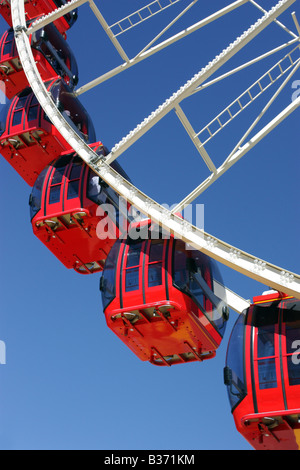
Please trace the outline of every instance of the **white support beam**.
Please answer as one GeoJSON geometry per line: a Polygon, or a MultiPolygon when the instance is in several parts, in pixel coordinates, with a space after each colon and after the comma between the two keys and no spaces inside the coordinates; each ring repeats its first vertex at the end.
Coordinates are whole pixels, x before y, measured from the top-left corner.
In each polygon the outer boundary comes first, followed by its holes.
{"type": "Polygon", "coordinates": [[[172,6],[179,2],[181,0],[167,0],[168,2],[166,5],[162,6],[159,0],[155,0],[150,3],[135,11],[129,15],[109,26],[109,28],[114,35],[116,37],[122,34],[140,24],[146,21],[150,18],[172,6]],[[113,29],[118,30],[114,33],[113,29]]]}
{"type": "MultiPolygon", "coordinates": [[[[289,29],[282,23],[276,19],[274,22],[286,32],[292,36],[293,38],[297,38],[297,35],[289,29]]],[[[262,7],[256,1],[252,0],[249,1],[257,8],[264,13],[266,13],[266,10],[262,7]]]]}
{"type": "Polygon", "coordinates": [[[178,103],[175,107],[175,112],[189,136],[195,146],[197,150],[200,154],[205,163],[211,172],[216,172],[216,168],[214,164],[200,141],[193,128],[182,109],[178,103]]]}
{"type": "Polygon", "coordinates": [[[156,36],[136,55],[135,59],[139,57],[141,55],[147,50],[164,34],[187,12],[190,8],[196,4],[198,0],[193,0],[184,10],[167,25],[160,33],[156,36]]]}
{"type": "MultiPolygon", "coordinates": [[[[299,42],[299,38],[296,38],[273,49],[247,62],[211,80],[203,84],[195,89],[191,94],[194,94],[220,81],[231,76],[232,75],[258,62],[259,61],[264,59],[275,53],[279,52],[281,50],[294,44],[299,42]]],[[[300,48],[300,45],[296,47],[300,48]]]]}
{"type": "Polygon", "coordinates": [[[174,107],[191,94],[191,92],[214,73],[272,22],[276,17],[282,13],[296,1],[294,0],[281,0],[275,6],[225,49],[212,61],[190,80],[160,106],[147,118],[118,143],[113,147],[112,151],[107,158],[107,162],[110,163],[120,156],[126,150],[155,125],[160,120],[171,111],[174,107]]]}
{"type": "Polygon", "coordinates": [[[245,144],[241,147],[233,154],[217,169],[216,173],[210,176],[205,180],[179,203],[172,211],[174,213],[179,212],[193,201],[230,168],[248,152],[256,145],[278,125],[300,106],[300,97],[298,97],[279,114],[245,144]]]}
{"type": "Polygon", "coordinates": [[[129,63],[129,59],[127,55],[117,39],[115,37],[111,31],[106,21],[100,11],[96,5],[93,0],[88,0],[89,4],[90,7],[99,22],[103,28],[105,32],[120,55],[123,60],[127,63],[129,63]]]}
{"type": "Polygon", "coordinates": [[[224,286],[215,279],[214,278],[213,284],[214,282],[214,292],[216,296],[224,300],[227,304],[229,308],[233,309],[236,313],[240,314],[245,310],[250,307],[251,303],[250,300],[246,300],[234,292],[230,289],[228,287],[224,286]],[[227,300],[223,299],[224,292],[225,290],[226,299],[227,300]]]}
{"type": "MultiPolygon", "coordinates": [[[[258,98],[280,78],[299,62],[300,58],[300,46],[298,45],[270,68],[242,93],[195,135],[201,138],[202,145],[206,145],[211,139],[231,122],[244,110],[258,98]],[[215,131],[209,131],[212,127],[215,131]]],[[[285,79],[285,83],[291,78],[291,74],[285,79]]],[[[273,101],[276,98],[278,91],[274,95],[273,101]]],[[[283,86],[281,85],[280,90],[283,86]]]]}
{"type": "Polygon", "coordinates": [[[300,28],[295,12],[292,12],[292,17],[298,33],[298,40],[300,37],[300,28]]]}
{"type": "Polygon", "coordinates": [[[237,0],[218,11],[171,37],[155,46],[140,54],[135,58],[116,67],[110,71],[93,80],[85,85],[82,86],[76,90],[76,94],[79,96],[118,74],[137,64],[141,61],[146,59],[169,46],[184,38],[212,22],[229,13],[239,7],[248,2],[250,0],[237,0]]]}
{"type": "Polygon", "coordinates": [[[236,145],[235,147],[228,157],[229,158],[225,161],[225,165],[227,160],[229,161],[232,155],[238,150],[250,133],[258,123],[275,100],[283,89],[287,84],[295,73],[299,68],[300,64],[300,59],[298,59],[295,66],[274,94],[270,99],[258,116],[249,127],[245,134],[243,136],[236,145]]]}

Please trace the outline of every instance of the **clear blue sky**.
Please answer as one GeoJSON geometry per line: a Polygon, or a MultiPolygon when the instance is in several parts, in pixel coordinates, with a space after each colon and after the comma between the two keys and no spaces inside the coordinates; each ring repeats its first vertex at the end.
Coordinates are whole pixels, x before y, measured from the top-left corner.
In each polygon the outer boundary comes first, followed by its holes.
{"type": "MultiPolygon", "coordinates": [[[[252,449],[235,429],[223,380],[223,370],[228,339],[237,315],[232,311],[224,340],[214,360],[163,368],[140,362],[106,326],[99,290],[99,275],[83,276],[67,270],[32,234],[28,203],[30,189],[4,159],[0,158],[1,229],[0,234],[1,252],[0,340],[6,343],[7,364],[0,367],[0,449],[184,449],[252,449]]],[[[273,132],[195,202],[205,205],[205,231],[270,262],[299,273],[299,109],[273,132]]],[[[167,98],[261,16],[253,5],[247,4],[177,44],[83,95],[81,99],[93,119],[98,139],[110,148],[167,98]]],[[[205,166],[172,113],[122,156],[119,161],[138,187],[161,203],[176,204],[206,176],[205,166]]],[[[79,19],[67,36],[78,61],[81,85],[121,63],[117,54],[86,5],[79,9],[79,19]]],[[[202,127],[266,70],[281,54],[245,70],[217,87],[211,87],[183,105],[197,130],[202,127]]],[[[268,92],[206,147],[216,165],[221,162],[272,94],[268,92]]],[[[119,39],[132,58],[188,1],[184,0],[119,39]]],[[[262,35],[224,67],[228,70],[291,38],[273,23],[262,35]]],[[[261,293],[267,287],[221,266],[225,284],[247,299],[261,293]]],[[[148,2],[142,0],[106,0],[101,2],[103,13],[109,25],[148,2]]],[[[172,32],[178,31],[229,3],[224,0],[199,2],[172,32]]],[[[259,128],[291,102],[293,90],[290,83],[275,102],[259,128]]],[[[300,15],[299,1],[280,19],[295,30],[290,14],[294,10],[300,15]]],[[[3,33],[7,26],[0,18],[0,29],[3,33]]],[[[266,8],[276,2],[262,1],[266,8]]],[[[293,80],[300,80],[299,70],[293,80]]]]}

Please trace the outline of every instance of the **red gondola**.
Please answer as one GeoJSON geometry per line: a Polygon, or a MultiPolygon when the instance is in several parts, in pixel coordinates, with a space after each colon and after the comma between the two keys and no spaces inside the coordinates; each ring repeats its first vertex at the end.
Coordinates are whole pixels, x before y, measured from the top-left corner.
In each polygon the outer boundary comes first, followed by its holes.
{"type": "Polygon", "coordinates": [[[224,381],[227,386],[229,398],[234,419],[237,429],[256,450],[300,450],[300,301],[281,293],[270,291],[264,295],[254,298],[253,303],[238,319],[232,331],[227,351],[226,366],[224,370],[224,381]]]}
{"type": "MultiPolygon", "coordinates": [[[[127,207],[124,207],[124,218],[122,212],[122,204],[119,204],[119,196],[105,183],[74,153],[66,152],[56,161],[44,169],[37,179],[30,197],[30,204],[31,220],[34,233],[45,245],[67,268],[72,269],[82,274],[88,274],[102,271],[105,260],[116,239],[120,236],[123,230],[127,231],[126,219],[127,215],[127,207]]],[[[99,156],[108,153],[100,142],[90,145],[99,156]]],[[[128,180],[128,177],[117,162],[113,162],[112,167],[120,174],[128,180]]]]}
{"type": "MultiPolygon", "coordinates": [[[[67,0],[25,0],[25,16],[28,21],[42,15],[50,13],[60,7],[67,3],[67,0]]],[[[72,12],[68,13],[55,21],[54,23],[57,28],[62,35],[74,24],[77,19],[78,15],[78,10],[76,7],[72,12]]],[[[10,0],[1,0],[0,5],[0,13],[10,26],[12,26],[11,9],[11,5],[10,0]]]]}
{"type": "Polygon", "coordinates": [[[142,360],[157,365],[167,366],[199,360],[200,361],[214,357],[223,337],[228,316],[228,308],[224,302],[219,299],[220,294],[224,299],[223,284],[215,263],[203,253],[188,248],[184,242],[149,229],[148,220],[142,231],[147,230],[141,237],[132,237],[130,231],[127,240],[118,240],[108,255],[101,279],[102,303],[108,327],[142,360]]]}
{"type": "MultiPolygon", "coordinates": [[[[46,81],[60,75],[72,90],[78,82],[78,69],[75,57],[64,38],[53,24],[50,24],[30,35],[29,39],[36,64],[42,79],[46,81]]],[[[5,32],[0,41],[0,77],[5,84],[5,94],[10,99],[29,85],[21,64],[18,54],[13,29],[11,28],[5,32]]]]}
{"type": "MultiPolygon", "coordinates": [[[[30,88],[26,88],[4,107],[0,117],[0,152],[29,185],[33,186],[34,182],[45,166],[60,156],[62,152],[71,149],[69,145],[50,121],[39,104],[34,94],[30,88]]],[[[66,84],[59,77],[45,84],[51,94],[57,106],[65,118],[76,131],[88,144],[96,141],[95,132],[91,119],[82,105],[66,84]]]]}

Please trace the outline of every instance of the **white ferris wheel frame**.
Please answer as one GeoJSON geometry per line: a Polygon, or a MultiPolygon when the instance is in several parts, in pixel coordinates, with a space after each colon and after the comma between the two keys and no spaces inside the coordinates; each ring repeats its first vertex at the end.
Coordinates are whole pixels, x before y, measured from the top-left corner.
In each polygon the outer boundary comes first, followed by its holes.
{"type": "MultiPolygon", "coordinates": [[[[300,106],[300,96],[293,101],[249,140],[245,141],[249,134],[300,65],[299,49],[300,29],[295,13],[292,13],[297,35],[276,19],[297,0],[280,0],[271,10],[265,11],[255,0],[238,0],[163,42],[153,47],[160,36],[198,1],[193,0],[177,17],[138,54],[130,60],[116,37],[152,16],[180,1],[181,0],[165,0],[169,2],[162,7],[160,0],[156,0],[111,26],[107,24],[103,16],[93,0],[73,0],[37,21],[27,30],[24,6],[24,0],[11,0],[11,8],[13,25],[19,57],[31,88],[48,117],[69,144],[87,165],[117,192],[138,210],[153,221],[190,245],[232,269],[272,288],[300,299],[300,275],[274,265],[227,243],[207,233],[183,219],[176,214],[189,204],[211,184],[233,165],[300,106]],[[162,104],[149,116],[118,143],[114,147],[108,156],[100,157],[81,139],[57,109],[38,72],[31,50],[28,35],[87,2],[124,61],[123,64],[80,88],[75,93],[79,95],[155,53],[220,17],[246,3],[248,1],[263,12],[263,16],[217,56],[205,67],[162,104]],[[115,172],[110,164],[143,135],[173,109],[212,174],[190,193],[170,212],[115,172]],[[296,44],[295,48],[288,53],[243,93],[249,99],[245,104],[241,104],[241,95],[202,130],[196,133],[180,105],[181,101],[204,88],[280,50],[296,44]],[[204,130],[209,133],[208,141],[280,77],[287,74],[284,81],[220,167],[216,168],[199,137],[204,130]],[[286,31],[291,37],[289,41],[241,66],[208,82],[207,79],[273,21],[286,31]],[[209,129],[212,122],[218,123],[219,127],[213,134],[209,129]],[[235,115],[231,111],[233,103],[238,103],[240,109],[235,115]],[[257,96],[251,94],[254,84],[261,90],[257,96]],[[272,78],[272,71],[276,68],[280,71],[276,78],[272,78]],[[266,76],[271,82],[262,86],[262,80],[266,76]],[[284,68],[282,61],[288,57],[289,66],[284,68]],[[298,52],[298,56],[294,57],[294,51],[298,52]]],[[[250,303],[226,287],[228,305],[240,314],[250,303]]]]}

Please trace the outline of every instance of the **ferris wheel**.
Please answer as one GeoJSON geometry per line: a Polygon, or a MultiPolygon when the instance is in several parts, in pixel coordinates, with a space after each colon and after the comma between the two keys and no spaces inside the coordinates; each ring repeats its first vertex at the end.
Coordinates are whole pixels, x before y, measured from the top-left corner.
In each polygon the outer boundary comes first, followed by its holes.
{"type": "MultiPolygon", "coordinates": [[[[278,20],[277,17],[296,2],[290,1],[281,1],[267,12],[256,2],[249,2],[263,15],[219,54],[168,98],[119,142],[114,145],[111,151],[105,158],[97,156],[78,135],[57,109],[48,93],[37,69],[28,40],[28,35],[72,11],[86,2],[76,0],[67,3],[35,22],[27,29],[23,2],[12,1],[12,17],[20,59],[32,90],[43,108],[54,125],[80,157],[117,192],[142,213],[189,244],[231,268],[274,289],[288,293],[299,298],[300,292],[300,276],[285,268],[275,266],[267,261],[246,252],[242,248],[233,246],[196,227],[176,214],[194,201],[210,186],[273,130],[300,105],[300,97],[296,98],[249,139],[250,134],[299,67],[299,26],[296,15],[292,13],[295,28],[293,32],[278,20]],[[170,111],[175,111],[176,115],[192,141],[209,171],[209,175],[187,194],[171,211],[167,210],[113,170],[110,164],[154,126],[158,124],[170,111]],[[200,131],[196,131],[180,104],[207,87],[213,85],[277,52],[282,50],[282,58],[266,71],[240,95],[223,109],[200,131]],[[213,157],[208,154],[205,145],[234,120],[239,118],[241,113],[282,76],[284,79],[266,105],[239,140],[232,151],[219,166],[215,165],[213,157]],[[213,75],[272,22],[287,33],[287,42],[233,69],[210,80],[213,75]]],[[[134,57],[130,59],[119,42],[119,36],[175,4],[180,0],[161,3],[156,0],[109,26],[99,9],[93,1],[87,2],[121,57],[124,63],[76,90],[78,96],[138,63],[192,33],[243,5],[245,1],[234,2],[158,44],[159,38],[198,2],[191,2],[158,34],[134,57]]],[[[227,289],[229,305],[238,312],[242,311],[246,304],[239,296],[227,289]]]]}
{"type": "MultiPolygon", "coordinates": [[[[48,13],[30,21],[24,13],[31,7],[21,0],[11,0],[11,17],[20,63],[36,100],[55,129],[68,145],[68,156],[72,151],[102,181],[140,214],[189,246],[230,269],[287,296],[300,299],[300,275],[290,270],[285,266],[280,267],[257,255],[243,250],[243,240],[240,246],[235,246],[206,231],[186,215],[190,207],[197,202],[244,158],[265,139],[270,138],[287,118],[296,120],[300,99],[295,79],[300,63],[299,47],[300,27],[295,11],[296,0],[282,0],[265,8],[255,0],[237,0],[229,3],[220,9],[197,19],[191,14],[198,5],[198,0],[153,0],[109,25],[104,8],[100,7],[92,0],[74,0],[56,3],[57,9],[50,9],[48,13]],[[223,48],[171,95],[166,98],[107,151],[98,151],[98,146],[90,145],[95,139],[86,140],[90,124],[87,118],[85,129],[77,130],[53,97],[52,86],[57,90],[57,83],[43,80],[37,58],[34,54],[30,40],[32,36],[47,26],[54,24],[65,35],[75,20],[75,10],[80,15],[80,7],[88,8],[122,62],[104,73],[85,84],[75,88],[74,96],[80,99],[112,79],[141,64],[179,44],[223,18],[234,14],[246,6],[255,12],[257,19],[242,31],[237,27],[237,34],[228,46],[226,42],[223,48]],[[120,171],[118,161],[155,129],[162,125],[170,115],[176,121],[199,159],[195,166],[196,179],[191,177],[191,185],[180,201],[170,208],[143,192],[143,180],[146,176],[143,168],[139,179],[134,185],[126,174],[120,171]],[[197,128],[197,98],[208,90],[221,89],[226,96],[230,80],[248,72],[253,66],[258,76],[234,97],[228,93],[228,102],[220,108],[211,102],[214,115],[209,108],[207,123],[197,128]],[[147,29],[147,44],[132,58],[122,45],[123,35],[130,34],[132,38],[137,30],[142,37],[143,28],[147,29]],[[227,141],[221,154],[211,145],[217,138],[220,146],[223,133],[234,128],[233,148],[227,141]],[[148,25],[167,13],[169,19],[163,28],[149,36],[148,25]],[[276,99],[285,94],[288,88],[293,89],[282,108],[276,108],[275,116],[269,118],[268,112],[277,103],[276,99]],[[254,55],[246,48],[262,36],[262,41],[259,54],[254,55]],[[280,38],[284,35],[283,42],[269,40],[265,34],[271,26],[274,40],[274,31],[280,31],[280,38]],[[186,16],[194,21],[178,31],[177,27],[186,16]],[[281,22],[281,16],[289,14],[289,23],[281,22]],[[261,109],[259,104],[261,96],[268,98],[261,109]],[[199,161],[205,170],[198,175],[199,161]],[[63,22],[67,17],[69,22],[67,27],[63,22]],[[249,117],[248,110],[256,108],[249,117]]],[[[239,314],[250,307],[251,301],[243,298],[232,286],[223,286],[227,305],[239,314]]],[[[60,70],[68,84],[77,85],[76,75],[69,65],[62,64],[60,70]]],[[[52,221],[53,226],[47,221],[47,237],[56,236],[57,220],[52,221]]],[[[185,156],[181,150],[182,165],[175,164],[179,179],[184,170],[185,156]]],[[[18,150],[22,145],[22,140],[11,139],[7,146],[18,150]]],[[[82,216],[78,213],[70,221],[82,228],[82,216]]],[[[78,272],[93,272],[87,263],[82,267],[78,258],[78,272]]],[[[122,320],[134,329],[134,321],[120,312],[122,320]]],[[[173,166],[172,156],[164,151],[168,165],[173,166]]],[[[31,139],[39,139],[39,135],[32,135],[31,139]]],[[[172,328],[165,316],[166,326],[172,328]]],[[[168,362],[161,356],[158,360],[168,362]]],[[[197,71],[199,66],[195,56],[197,71]]],[[[178,197],[174,189],[174,199],[178,197]]]]}

